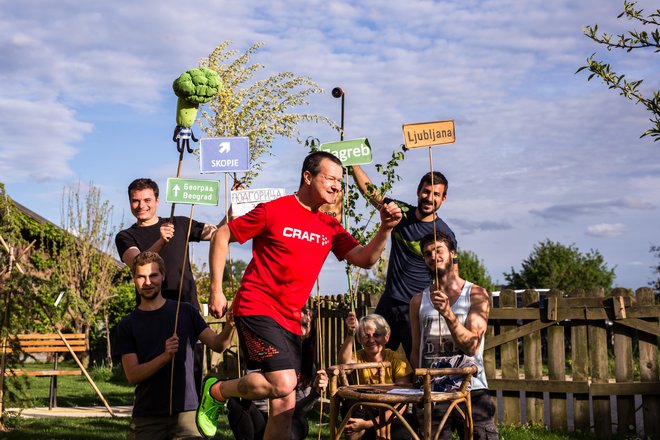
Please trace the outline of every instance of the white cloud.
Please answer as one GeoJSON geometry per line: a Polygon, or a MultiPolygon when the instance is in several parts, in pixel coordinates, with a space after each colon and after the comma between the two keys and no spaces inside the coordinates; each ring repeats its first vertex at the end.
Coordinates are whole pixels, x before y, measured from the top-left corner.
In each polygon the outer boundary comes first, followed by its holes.
{"type": "Polygon", "coordinates": [[[616,237],[622,235],[625,231],[625,225],[620,223],[611,224],[607,223],[601,223],[588,226],[586,231],[587,235],[598,237],[616,237]]]}
{"type": "Polygon", "coordinates": [[[41,181],[69,176],[73,172],[69,163],[77,150],[71,145],[82,139],[85,134],[91,131],[92,124],[79,121],[69,109],[56,102],[44,101],[31,102],[0,97],[0,114],[6,115],[0,121],[0,132],[6,133],[0,141],[0,174],[5,182],[34,180],[41,181]]]}

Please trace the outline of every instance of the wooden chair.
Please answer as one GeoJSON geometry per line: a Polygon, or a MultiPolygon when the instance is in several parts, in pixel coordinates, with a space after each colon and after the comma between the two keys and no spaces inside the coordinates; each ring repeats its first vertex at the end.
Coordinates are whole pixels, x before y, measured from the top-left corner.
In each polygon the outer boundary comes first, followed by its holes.
{"type": "Polygon", "coordinates": [[[414,404],[423,407],[424,418],[423,427],[423,436],[425,440],[437,439],[451,412],[456,411],[463,418],[465,429],[465,439],[473,439],[473,425],[469,386],[473,375],[477,373],[476,365],[468,368],[416,369],[414,375],[423,377],[423,389],[416,393],[414,386],[406,386],[391,384],[384,384],[385,368],[391,368],[390,362],[374,362],[376,363],[344,364],[332,366],[327,370],[330,380],[330,435],[332,440],[339,440],[353,411],[361,406],[367,411],[376,429],[378,439],[389,439],[389,426],[394,419],[398,419],[415,440],[420,440],[419,436],[403,416],[409,404],[414,404]],[[367,368],[379,368],[379,385],[349,385],[347,373],[367,368]],[[456,391],[446,392],[432,392],[431,377],[441,375],[463,376],[462,382],[456,391]],[[432,414],[433,404],[448,401],[449,405],[435,433],[432,432],[432,414]],[[343,400],[355,402],[350,407],[342,423],[338,425],[339,406],[343,400]],[[410,393],[396,393],[392,390],[410,390],[410,393]],[[458,406],[465,403],[465,411],[458,406]]]}

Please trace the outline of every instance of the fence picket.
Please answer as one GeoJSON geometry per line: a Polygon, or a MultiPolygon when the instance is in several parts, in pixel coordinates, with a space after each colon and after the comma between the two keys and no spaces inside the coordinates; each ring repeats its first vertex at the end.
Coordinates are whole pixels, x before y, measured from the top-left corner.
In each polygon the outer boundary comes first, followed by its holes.
{"type": "MultiPolygon", "coordinates": [[[[542,353],[541,332],[537,331],[523,338],[523,353],[525,380],[529,379],[538,380],[542,379],[542,353]]],[[[544,423],[544,411],[543,392],[526,392],[526,422],[541,425],[544,423]]],[[[529,307],[535,305],[538,307],[540,296],[538,292],[529,288],[523,292],[522,299],[524,307],[529,307]]]]}
{"type": "MultiPolygon", "coordinates": [[[[634,331],[629,327],[617,324],[615,319],[614,332],[614,348],[615,370],[615,378],[617,383],[623,382],[626,383],[633,381],[632,337],[634,331]]],[[[635,434],[636,430],[634,408],[634,395],[618,395],[616,399],[617,403],[617,433],[621,435],[626,435],[635,434]]],[[[612,298],[615,304],[622,304],[622,299],[629,296],[628,290],[623,288],[615,288],[612,292],[612,298]]]]}
{"type": "MultiPolygon", "coordinates": [[[[548,372],[550,380],[562,381],[566,381],[566,363],[565,354],[566,352],[563,323],[557,321],[557,325],[552,326],[547,329],[548,349],[548,372]]],[[[566,393],[551,393],[549,394],[550,400],[550,425],[553,430],[562,431],[567,431],[567,420],[566,393]]],[[[552,289],[547,294],[547,298],[561,298],[563,294],[560,290],[552,289]]]]}
{"type": "MultiPolygon", "coordinates": [[[[571,323],[571,345],[572,349],[571,353],[572,375],[574,381],[587,381],[589,377],[589,359],[588,328],[586,320],[573,320],[571,323]]],[[[584,432],[590,431],[590,419],[589,396],[587,393],[576,393],[573,395],[574,415],[574,425],[575,429],[584,432]]],[[[583,298],[587,295],[584,289],[577,289],[572,292],[570,296],[576,298],[583,298]]]]}
{"type": "MultiPolygon", "coordinates": [[[[639,350],[640,378],[641,382],[658,382],[659,378],[658,353],[658,337],[645,332],[638,332],[639,340],[639,350]]],[[[642,398],[643,420],[645,435],[650,438],[660,438],[660,396],[656,395],[644,395],[642,398]]],[[[636,290],[636,298],[639,306],[655,306],[655,298],[653,290],[647,287],[643,287],[636,290]]],[[[658,317],[648,321],[658,324],[658,317]]]]}
{"type": "MultiPolygon", "coordinates": [[[[519,380],[519,361],[518,342],[515,340],[501,345],[501,366],[503,379],[510,379],[519,380]]],[[[520,408],[520,391],[503,391],[503,401],[502,420],[504,424],[520,424],[521,419],[520,408]]],[[[515,291],[506,289],[500,293],[500,308],[517,308],[517,296],[515,291]]],[[[515,330],[517,326],[516,321],[503,321],[507,323],[500,326],[500,333],[504,333],[511,330],[515,330]]]]}
{"type": "MultiPolygon", "coordinates": [[[[589,348],[590,358],[592,383],[597,384],[608,383],[608,351],[607,332],[604,319],[599,321],[590,321],[588,330],[589,336],[589,348]]],[[[595,434],[600,438],[608,438],[612,436],[611,409],[609,396],[592,396],[595,434]]],[[[604,298],[604,291],[602,288],[595,288],[588,291],[589,296],[596,298],[604,298]]]]}

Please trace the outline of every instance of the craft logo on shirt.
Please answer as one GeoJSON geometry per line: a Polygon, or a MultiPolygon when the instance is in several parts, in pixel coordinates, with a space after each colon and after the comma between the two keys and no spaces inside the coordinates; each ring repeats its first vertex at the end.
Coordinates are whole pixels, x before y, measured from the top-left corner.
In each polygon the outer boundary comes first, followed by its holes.
{"type": "Polygon", "coordinates": [[[323,246],[327,245],[329,242],[328,238],[324,235],[319,234],[311,232],[303,231],[299,229],[290,227],[285,227],[283,231],[283,236],[285,237],[297,239],[319,244],[323,246]]]}

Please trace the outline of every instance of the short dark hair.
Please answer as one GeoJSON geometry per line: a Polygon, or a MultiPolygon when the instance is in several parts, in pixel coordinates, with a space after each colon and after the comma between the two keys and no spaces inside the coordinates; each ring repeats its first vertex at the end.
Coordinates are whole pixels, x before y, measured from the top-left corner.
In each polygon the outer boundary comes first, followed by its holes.
{"type": "Polygon", "coordinates": [[[436,231],[435,235],[432,233],[425,235],[420,241],[420,250],[423,254],[423,249],[429,244],[437,242],[441,242],[446,245],[450,252],[457,252],[454,243],[454,239],[448,235],[440,231],[436,231]]]}
{"type": "Polygon", "coordinates": [[[159,188],[157,183],[151,179],[147,178],[138,178],[133,181],[128,187],[128,195],[130,200],[133,191],[138,191],[146,189],[152,189],[156,198],[160,197],[159,196],[159,188]]]}
{"type": "Polygon", "coordinates": [[[312,176],[316,176],[320,172],[319,168],[320,164],[323,159],[327,159],[342,167],[343,166],[339,158],[331,153],[323,151],[315,151],[306,156],[303,162],[301,173],[300,184],[301,188],[304,183],[304,172],[309,171],[312,176]]]}
{"type": "Polygon", "coordinates": [[[159,271],[162,276],[165,276],[165,272],[166,270],[164,261],[162,257],[157,253],[149,251],[144,251],[137,255],[134,260],[133,265],[131,271],[133,276],[135,275],[137,266],[143,266],[152,263],[157,263],[159,266],[159,271]]]}
{"type": "Polygon", "coordinates": [[[437,171],[432,171],[434,172],[429,172],[424,175],[421,179],[418,186],[417,191],[417,195],[425,184],[432,185],[443,184],[444,188],[443,196],[446,196],[448,188],[448,182],[446,178],[442,173],[437,171]]]}

